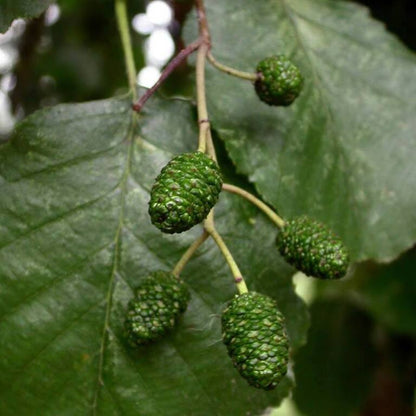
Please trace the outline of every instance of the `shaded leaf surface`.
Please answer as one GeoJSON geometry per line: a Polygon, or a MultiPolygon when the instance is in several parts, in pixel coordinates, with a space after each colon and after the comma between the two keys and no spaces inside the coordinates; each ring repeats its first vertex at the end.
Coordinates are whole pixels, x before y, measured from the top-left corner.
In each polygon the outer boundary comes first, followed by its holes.
{"type": "Polygon", "coordinates": [[[416,251],[413,249],[389,265],[365,266],[358,273],[365,276],[357,288],[358,294],[370,312],[376,319],[384,324],[388,327],[400,333],[416,335],[416,281],[415,277],[416,269],[416,251]]]}
{"type": "Polygon", "coordinates": [[[294,400],[303,414],[310,416],[332,416],[336,414],[342,416],[350,415],[359,408],[372,386],[376,354],[372,341],[372,333],[373,325],[368,316],[353,306],[340,299],[333,301],[318,301],[311,306],[311,326],[308,335],[308,343],[296,355],[295,371],[298,378],[294,392],[294,400]]]}
{"type": "MultiPolygon", "coordinates": [[[[148,191],[161,167],[175,154],[196,148],[197,134],[193,108],[187,103],[179,101],[163,102],[152,99],[136,123],[131,114],[129,99],[114,99],[78,105],[62,105],[37,112],[19,125],[11,141],[0,149],[0,328],[2,352],[0,359],[0,409],[1,415],[144,415],[206,415],[257,414],[269,405],[277,405],[290,389],[291,382],[287,377],[275,392],[264,392],[248,387],[233,367],[221,342],[219,314],[235,292],[226,264],[211,241],[207,242],[182,275],[193,291],[190,307],[176,330],[163,341],[136,351],[127,347],[122,328],[126,306],[133,290],[150,271],[171,268],[199,232],[198,228],[179,236],[164,235],[151,225],[147,213],[148,191]]],[[[292,346],[297,348],[304,342],[308,315],[303,304],[294,293],[290,277],[291,269],[276,256],[274,227],[252,207],[234,196],[221,195],[218,207],[218,225],[247,278],[250,288],[275,296],[286,318],[292,346]]]]}
{"type": "Polygon", "coordinates": [[[35,17],[41,14],[54,0],[0,0],[0,32],[5,32],[14,19],[21,17],[24,18],[35,17]]]}
{"type": "MultiPolygon", "coordinates": [[[[247,175],[267,201],[277,207],[280,213],[287,217],[306,213],[330,225],[341,235],[352,252],[354,259],[390,260],[412,245],[416,238],[415,209],[416,205],[414,161],[416,157],[414,134],[416,127],[416,58],[378,23],[370,18],[366,9],[350,2],[328,0],[236,1],[211,0],[206,5],[211,30],[214,55],[222,62],[246,71],[254,72],[257,62],[267,56],[283,53],[289,56],[300,68],[305,78],[304,91],[290,108],[269,107],[257,99],[252,85],[248,82],[230,77],[211,68],[207,75],[210,114],[214,126],[223,140],[239,171],[247,175]]],[[[189,40],[195,36],[195,32],[189,28],[189,40]]],[[[193,19],[189,27],[196,26],[193,19]]]]}

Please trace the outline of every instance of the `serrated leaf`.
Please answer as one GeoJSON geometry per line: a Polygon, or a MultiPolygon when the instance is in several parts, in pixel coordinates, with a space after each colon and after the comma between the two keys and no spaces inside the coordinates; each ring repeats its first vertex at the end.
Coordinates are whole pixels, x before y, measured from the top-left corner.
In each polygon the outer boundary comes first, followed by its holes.
{"type": "Polygon", "coordinates": [[[310,310],[311,314],[311,325],[308,335],[308,343],[296,355],[295,369],[297,376],[297,381],[294,393],[294,399],[302,414],[310,416],[331,416],[335,415],[345,416],[350,415],[359,409],[371,388],[374,374],[376,352],[372,342],[372,336],[373,324],[367,315],[346,301],[339,299],[319,301],[313,304],[310,310]]]}
{"type": "MultiPolygon", "coordinates": [[[[353,3],[335,0],[267,0],[259,3],[248,0],[211,1],[206,4],[212,39],[213,54],[221,62],[248,72],[254,72],[257,62],[269,55],[286,54],[298,65],[305,78],[304,91],[290,108],[272,108],[259,101],[250,82],[233,78],[211,68],[207,77],[208,105],[213,125],[225,142],[228,150],[239,171],[247,175],[265,199],[274,205],[284,216],[289,217],[306,213],[333,227],[351,250],[354,259],[390,260],[412,245],[416,238],[416,223],[414,215],[416,205],[414,161],[416,157],[414,134],[416,130],[416,58],[396,38],[386,32],[383,26],[369,17],[366,9],[353,3]]],[[[188,39],[195,37],[195,30],[188,29],[188,39]]],[[[188,27],[196,27],[193,19],[188,27]]]]}
{"type": "Polygon", "coordinates": [[[14,19],[21,17],[24,18],[35,17],[41,14],[54,0],[0,0],[0,32],[5,32],[14,19]]]}
{"type": "MultiPolygon", "coordinates": [[[[2,352],[0,356],[0,412],[2,416],[61,415],[205,415],[258,414],[269,405],[277,405],[290,389],[292,381],[287,377],[275,392],[265,392],[249,387],[233,367],[221,340],[220,313],[235,291],[227,266],[211,240],[207,242],[185,270],[182,278],[191,286],[192,301],[177,329],[162,341],[136,351],[127,346],[122,327],[126,307],[133,290],[150,271],[172,268],[186,248],[200,232],[198,227],[182,235],[164,235],[151,225],[147,212],[148,192],[157,173],[174,154],[195,149],[197,142],[197,127],[192,106],[182,101],[163,102],[152,99],[139,117],[137,125],[130,108],[130,98],[75,105],[62,105],[37,112],[19,125],[11,141],[0,149],[0,332],[2,352]]],[[[255,208],[234,196],[221,195],[218,207],[218,226],[245,274],[250,288],[274,296],[286,318],[292,346],[297,347],[304,342],[308,316],[304,306],[294,293],[290,276],[292,270],[278,258],[274,244],[276,230],[255,208]]]]}

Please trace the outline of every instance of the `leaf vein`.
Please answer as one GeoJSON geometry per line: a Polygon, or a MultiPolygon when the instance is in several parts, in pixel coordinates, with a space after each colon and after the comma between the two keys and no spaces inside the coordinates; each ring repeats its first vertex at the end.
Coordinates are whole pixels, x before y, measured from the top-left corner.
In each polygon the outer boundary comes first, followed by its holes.
{"type": "Polygon", "coordinates": [[[53,165],[50,165],[42,169],[28,173],[12,180],[8,180],[4,183],[0,184],[0,187],[8,184],[12,184],[17,183],[22,180],[28,179],[43,173],[50,173],[59,170],[60,168],[64,168],[74,166],[80,163],[87,162],[112,151],[123,143],[123,141],[121,141],[110,147],[100,151],[79,156],[72,159],[69,159],[53,165]]]}
{"type": "Polygon", "coordinates": [[[127,193],[127,184],[130,172],[134,146],[133,136],[137,118],[133,113],[132,116],[129,129],[126,135],[127,142],[129,143],[126,156],[126,165],[120,182],[121,186],[120,205],[120,210],[118,220],[118,224],[114,239],[115,248],[114,252],[112,269],[110,274],[106,298],[106,304],[103,328],[102,333],[98,364],[96,385],[92,403],[92,414],[95,416],[97,413],[97,409],[100,387],[100,386],[104,385],[102,374],[103,374],[104,358],[106,346],[107,334],[109,328],[110,314],[112,303],[112,299],[114,287],[114,283],[119,261],[121,241],[121,234],[124,221],[126,197],[127,193]]]}
{"type": "Polygon", "coordinates": [[[28,236],[46,226],[53,224],[62,220],[69,216],[93,205],[109,196],[119,188],[120,184],[118,182],[115,186],[103,194],[92,200],[88,201],[73,208],[65,212],[58,216],[39,224],[25,232],[19,235],[11,241],[7,241],[4,245],[0,245],[0,250],[1,250],[13,244],[19,240],[28,236]]]}
{"type": "Polygon", "coordinates": [[[41,349],[37,351],[35,355],[33,356],[26,362],[23,365],[19,370],[19,372],[16,377],[9,381],[8,386],[10,388],[15,385],[18,380],[28,371],[29,366],[41,356],[41,354],[45,352],[53,343],[55,341],[64,334],[72,327],[77,323],[86,315],[90,312],[101,303],[104,301],[101,299],[90,306],[86,310],[82,312],[72,321],[65,327],[60,331],[53,337],[47,341],[47,342],[41,349]]]}
{"type": "Polygon", "coordinates": [[[0,322],[5,320],[5,318],[18,312],[22,306],[25,306],[26,302],[36,299],[40,295],[48,290],[57,284],[64,281],[67,278],[72,276],[81,269],[88,263],[91,258],[110,246],[114,241],[110,241],[98,249],[87,255],[76,267],[72,269],[67,273],[62,274],[56,277],[46,284],[42,286],[34,292],[30,293],[24,297],[16,304],[9,308],[7,312],[0,317],[0,322]]]}

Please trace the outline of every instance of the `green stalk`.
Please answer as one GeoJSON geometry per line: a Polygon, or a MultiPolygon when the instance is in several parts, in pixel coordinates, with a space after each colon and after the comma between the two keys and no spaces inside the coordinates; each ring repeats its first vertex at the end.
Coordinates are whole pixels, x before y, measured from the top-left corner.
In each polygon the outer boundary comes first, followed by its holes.
{"type": "Polygon", "coordinates": [[[132,46],[129,28],[129,22],[128,18],[126,0],[115,0],[115,13],[123,50],[127,75],[129,86],[132,91],[134,101],[137,100],[137,96],[136,79],[137,73],[135,65],[132,46]]]}
{"type": "Polygon", "coordinates": [[[207,56],[208,60],[214,67],[223,72],[229,75],[231,75],[238,78],[254,82],[260,77],[257,74],[253,73],[244,72],[231,67],[225,65],[217,61],[213,56],[211,52],[209,52],[207,56]]]}
{"type": "Polygon", "coordinates": [[[198,151],[205,153],[207,144],[207,137],[210,130],[210,125],[208,117],[208,113],[206,101],[205,86],[205,67],[206,55],[208,50],[208,46],[206,43],[202,43],[198,50],[196,64],[196,82],[197,102],[197,106],[199,126],[199,130],[198,151]]]}
{"type": "Polygon", "coordinates": [[[278,228],[282,228],[285,224],[285,221],[263,202],[250,193],[236,186],[229,184],[223,183],[223,190],[232,193],[236,194],[246,199],[266,214],[269,218],[278,228]]]}
{"type": "Polygon", "coordinates": [[[200,246],[202,245],[209,236],[208,231],[204,230],[200,237],[195,240],[189,247],[175,266],[171,273],[178,277],[186,265],[200,246]]]}
{"type": "Polygon", "coordinates": [[[213,211],[211,211],[204,223],[204,229],[208,232],[215,242],[223,255],[232,273],[237,290],[240,295],[248,292],[248,289],[242,274],[238,266],[226,244],[216,229],[214,223],[213,215],[213,211]]]}

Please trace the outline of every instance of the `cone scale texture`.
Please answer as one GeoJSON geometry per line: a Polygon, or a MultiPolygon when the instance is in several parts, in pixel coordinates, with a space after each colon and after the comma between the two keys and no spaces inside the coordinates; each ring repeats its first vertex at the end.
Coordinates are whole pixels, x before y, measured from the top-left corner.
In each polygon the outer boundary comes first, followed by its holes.
{"type": "Polygon", "coordinates": [[[249,292],[235,297],[224,311],[222,315],[222,338],[234,365],[242,377],[246,379],[249,384],[259,389],[270,390],[275,388],[287,372],[288,356],[288,350],[289,346],[283,316],[277,308],[276,302],[270,297],[254,292],[249,292]]]}
{"type": "Polygon", "coordinates": [[[151,196],[149,204],[149,213],[153,224],[163,232],[168,233],[179,233],[187,230],[203,221],[217,201],[222,187],[222,176],[218,165],[203,152],[193,152],[179,155],[171,160],[162,170],[156,179],[151,191],[151,196]]]}
{"type": "Polygon", "coordinates": [[[185,283],[175,277],[172,273],[164,271],[158,271],[151,274],[143,280],[141,284],[136,290],[135,296],[129,303],[125,323],[125,327],[128,340],[131,345],[142,345],[157,340],[174,327],[181,314],[186,310],[190,295],[189,291],[185,283]]]}
{"type": "Polygon", "coordinates": [[[302,216],[289,221],[286,224],[278,234],[276,242],[279,251],[286,261],[307,275],[323,279],[337,279],[342,277],[346,274],[349,262],[349,255],[347,250],[342,241],[334,235],[332,231],[323,224],[306,216],[302,216]]]}
{"type": "Polygon", "coordinates": [[[255,83],[255,89],[260,100],[270,105],[277,106],[288,106],[297,98],[301,91],[303,86],[303,78],[299,70],[288,58],[283,55],[276,55],[265,59],[259,62],[256,69],[260,77],[255,83]]]}

